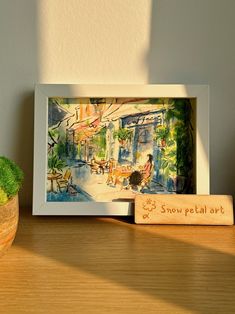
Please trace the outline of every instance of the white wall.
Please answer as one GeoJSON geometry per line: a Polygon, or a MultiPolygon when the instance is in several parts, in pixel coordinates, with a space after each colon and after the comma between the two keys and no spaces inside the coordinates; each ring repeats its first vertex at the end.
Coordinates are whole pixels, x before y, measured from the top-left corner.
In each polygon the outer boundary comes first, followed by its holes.
{"type": "Polygon", "coordinates": [[[1,42],[0,57],[0,153],[14,159],[22,166],[26,175],[24,188],[21,194],[21,204],[31,205],[33,128],[33,90],[35,82],[50,83],[166,83],[209,84],[211,89],[211,193],[234,193],[235,164],[233,161],[235,153],[234,139],[235,135],[233,85],[235,81],[235,46],[234,37],[235,21],[232,16],[235,9],[235,0],[72,0],[0,0],[0,38],[1,42]]]}

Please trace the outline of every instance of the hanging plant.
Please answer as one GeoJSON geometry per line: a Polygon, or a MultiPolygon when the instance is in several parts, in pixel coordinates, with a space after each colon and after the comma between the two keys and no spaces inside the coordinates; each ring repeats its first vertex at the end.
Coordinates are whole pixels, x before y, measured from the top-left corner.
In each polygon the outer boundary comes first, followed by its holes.
{"type": "Polygon", "coordinates": [[[166,141],[169,135],[170,129],[169,131],[169,127],[160,125],[156,129],[155,135],[155,139],[156,141],[160,140],[161,146],[164,147],[166,146],[166,141]]]}
{"type": "Polygon", "coordinates": [[[126,140],[131,140],[133,135],[133,131],[127,128],[120,128],[119,130],[115,131],[113,135],[115,137],[113,138],[118,138],[118,140],[121,145],[126,145],[124,144],[128,141],[126,140]]]}

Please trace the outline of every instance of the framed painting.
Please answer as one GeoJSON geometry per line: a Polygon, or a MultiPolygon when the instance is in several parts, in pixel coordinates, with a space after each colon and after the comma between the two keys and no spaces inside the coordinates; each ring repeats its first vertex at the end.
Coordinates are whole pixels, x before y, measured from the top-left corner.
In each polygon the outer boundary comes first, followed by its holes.
{"type": "Polygon", "coordinates": [[[209,107],[208,86],[199,85],[74,85],[38,84],[35,90],[35,120],[33,215],[131,215],[133,200],[137,194],[209,194],[209,107]]]}

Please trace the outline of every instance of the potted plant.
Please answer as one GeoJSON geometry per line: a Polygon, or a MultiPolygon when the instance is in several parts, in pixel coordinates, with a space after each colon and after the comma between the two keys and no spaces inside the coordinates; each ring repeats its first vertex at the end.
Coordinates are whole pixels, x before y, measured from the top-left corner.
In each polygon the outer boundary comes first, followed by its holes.
{"type": "Polygon", "coordinates": [[[6,158],[7,157],[0,156],[0,256],[10,247],[15,237],[16,232],[18,223],[19,211],[18,192],[22,184],[23,178],[23,173],[21,169],[12,161],[6,158]]]}
{"type": "Polygon", "coordinates": [[[127,141],[127,140],[131,140],[133,133],[133,131],[127,128],[120,128],[120,129],[114,132],[114,138],[118,138],[119,143],[123,146],[125,146],[125,145],[127,141]]]}
{"type": "Polygon", "coordinates": [[[63,170],[63,169],[66,165],[64,161],[60,159],[59,158],[56,154],[52,154],[48,159],[48,168],[50,169],[50,173],[55,174],[56,174],[58,170],[59,172],[63,170]]]}
{"type": "Polygon", "coordinates": [[[169,128],[166,126],[159,125],[156,130],[156,140],[158,140],[159,139],[161,143],[161,147],[165,147],[166,145],[166,140],[169,134],[169,128]]]}

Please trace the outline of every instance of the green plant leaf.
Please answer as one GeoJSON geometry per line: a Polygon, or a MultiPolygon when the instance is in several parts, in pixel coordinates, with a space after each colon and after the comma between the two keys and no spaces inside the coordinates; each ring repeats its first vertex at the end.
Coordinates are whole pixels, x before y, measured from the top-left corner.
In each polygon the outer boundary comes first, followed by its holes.
{"type": "Polygon", "coordinates": [[[22,170],[16,164],[16,163],[3,156],[0,156],[0,188],[6,193],[8,198],[9,198],[17,194],[22,184],[24,175],[22,170]]]}

